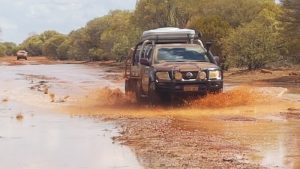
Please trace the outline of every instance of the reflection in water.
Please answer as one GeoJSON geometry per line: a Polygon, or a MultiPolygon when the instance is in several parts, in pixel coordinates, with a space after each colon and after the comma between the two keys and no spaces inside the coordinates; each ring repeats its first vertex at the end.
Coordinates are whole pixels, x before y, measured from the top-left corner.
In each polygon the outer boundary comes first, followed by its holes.
{"type": "Polygon", "coordinates": [[[6,111],[7,117],[0,117],[0,134],[2,138],[0,140],[0,158],[1,168],[14,169],[24,168],[63,169],[90,168],[88,169],[111,168],[125,168],[129,169],[134,168],[140,168],[137,160],[132,152],[127,148],[112,143],[111,136],[112,138],[114,131],[112,124],[94,123],[86,119],[71,118],[66,115],[56,114],[57,113],[35,112],[36,116],[30,118],[30,114],[25,114],[24,120],[20,122],[14,118],[9,118],[9,112],[6,111]]]}
{"type": "Polygon", "coordinates": [[[175,125],[183,126],[184,129],[189,130],[195,130],[200,129],[215,134],[219,134],[223,136],[229,141],[236,142],[252,149],[253,151],[249,156],[249,158],[262,165],[268,168],[287,168],[296,169],[300,168],[300,124],[298,119],[287,119],[278,113],[270,114],[270,112],[280,112],[281,110],[280,106],[273,106],[275,105],[265,106],[260,106],[234,107],[230,108],[218,109],[208,111],[206,110],[198,110],[199,116],[195,118],[195,116],[191,117],[185,116],[185,119],[181,116],[176,120],[175,125]],[[210,113],[210,115],[206,114],[210,113]]]}
{"type": "Polygon", "coordinates": [[[114,125],[100,122],[96,123],[89,119],[70,118],[68,114],[58,113],[55,107],[59,107],[60,103],[51,103],[49,96],[37,90],[32,90],[31,87],[36,84],[49,86],[49,92],[55,93],[57,98],[69,95],[75,96],[80,93],[81,94],[98,85],[109,85],[110,82],[101,78],[102,72],[96,69],[91,71],[89,67],[82,65],[30,65],[26,66],[0,66],[0,99],[9,98],[7,101],[0,101],[0,169],[77,169],[86,168],[90,169],[111,168],[118,168],[137,169],[141,168],[135,156],[129,148],[117,144],[113,144],[111,137],[116,134],[116,129],[114,129],[114,125]],[[88,79],[96,82],[89,84],[85,83],[88,79]],[[56,78],[46,78],[54,76],[56,78]]]}
{"type": "Polygon", "coordinates": [[[224,125],[224,130],[225,136],[233,138],[237,140],[246,145],[247,145],[258,151],[254,153],[252,158],[256,161],[260,162],[263,166],[275,168],[277,167],[282,168],[298,168],[300,163],[300,151],[299,153],[300,147],[299,148],[300,139],[300,135],[295,133],[300,132],[300,125],[295,122],[288,121],[284,122],[275,122],[265,121],[261,122],[260,121],[252,123],[254,122],[248,124],[236,122],[231,122],[236,124],[224,125]]]}

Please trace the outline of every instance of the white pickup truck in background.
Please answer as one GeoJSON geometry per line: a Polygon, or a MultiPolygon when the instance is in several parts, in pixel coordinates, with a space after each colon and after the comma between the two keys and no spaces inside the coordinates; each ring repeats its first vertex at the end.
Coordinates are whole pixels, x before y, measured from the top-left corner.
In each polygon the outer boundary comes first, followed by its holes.
{"type": "Polygon", "coordinates": [[[27,52],[24,50],[19,50],[17,53],[17,60],[23,59],[27,60],[28,52],[27,52]]]}

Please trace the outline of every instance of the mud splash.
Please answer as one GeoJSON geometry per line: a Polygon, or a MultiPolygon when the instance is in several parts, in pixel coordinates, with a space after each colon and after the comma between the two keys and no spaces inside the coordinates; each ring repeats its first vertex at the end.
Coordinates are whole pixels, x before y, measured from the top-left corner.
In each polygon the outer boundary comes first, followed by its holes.
{"type": "Polygon", "coordinates": [[[185,105],[195,107],[212,108],[221,108],[237,106],[253,105],[254,104],[261,103],[267,100],[269,97],[259,92],[254,88],[248,87],[239,87],[237,88],[223,93],[215,94],[210,94],[203,98],[201,98],[194,100],[187,101],[185,105]]]}
{"type": "Polygon", "coordinates": [[[108,87],[104,87],[104,88],[99,89],[86,96],[87,97],[82,100],[82,102],[86,103],[84,104],[90,106],[105,107],[109,107],[113,108],[122,107],[132,106],[136,104],[136,101],[133,94],[129,94],[127,95],[118,88],[114,89],[108,87]]]}
{"type": "Polygon", "coordinates": [[[182,104],[177,105],[177,103],[169,105],[162,104],[154,107],[147,104],[141,104],[137,103],[133,95],[126,95],[118,88],[114,89],[106,87],[94,91],[74,102],[70,102],[71,106],[66,105],[62,111],[71,113],[71,115],[88,116],[95,118],[99,118],[103,120],[117,120],[120,118],[152,118],[165,117],[170,118],[199,119],[216,116],[229,115],[241,115],[255,116],[258,114],[262,115],[265,114],[261,111],[258,112],[255,107],[259,109],[264,106],[272,100],[269,96],[266,96],[255,89],[250,87],[241,87],[230,90],[223,93],[208,96],[194,100],[186,101],[182,104]]]}
{"type": "MultiPolygon", "coordinates": [[[[178,103],[171,105],[179,108],[183,108],[187,107],[191,108],[196,108],[200,107],[205,108],[221,108],[239,106],[253,105],[254,104],[263,103],[270,100],[270,96],[265,95],[258,91],[254,88],[248,87],[239,87],[222,93],[216,94],[210,94],[204,97],[194,98],[189,99],[185,100],[183,105],[175,105],[178,103]]],[[[135,107],[133,108],[144,106],[148,106],[145,104],[143,105],[136,102],[133,92],[132,94],[126,94],[118,88],[114,89],[107,87],[98,90],[94,91],[88,95],[83,99],[83,102],[87,102],[91,105],[115,108],[124,107],[135,107]]],[[[169,105],[162,104],[156,108],[170,108],[169,105]]]]}
{"type": "MultiPolygon", "coordinates": [[[[115,86],[111,86],[116,88],[109,87],[93,90],[83,98],[81,98],[75,102],[70,102],[71,106],[66,108],[64,112],[68,112],[72,115],[93,118],[99,120],[114,121],[120,128],[120,136],[114,138],[115,141],[128,146],[132,148],[143,165],[147,168],[199,168],[199,166],[204,166],[201,168],[260,168],[272,166],[263,162],[267,148],[274,150],[278,149],[277,145],[278,141],[272,141],[274,137],[285,138],[281,135],[282,127],[285,127],[280,120],[285,114],[280,114],[280,112],[285,112],[290,107],[297,109],[299,104],[295,103],[288,103],[279,98],[285,90],[269,87],[265,88],[259,87],[248,87],[250,86],[237,87],[219,94],[211,95],[194,100],[187,101],[184,105],[177,106],[161,105],[157,107],[152,107],[145,104],[140,104],[136,103],[133,96],[126,96],[123,91],[115,86]],[[258,155],[259,159],[253,159],[252,154],[258,155]],[[259,145],[263,144],[271,143],[269,147],[259,145]],[[272,120],[276,118],[280,119],[278,123],[272,120]],[[271,137],[268,133],[274,133],[271,137]],[[274,126],[279,126],[273,130],[274,126]],[[263,142],[267,139],[267,143],[263,142]]],[[[287,119],[295,119],[293,114],[288,114],[287,119]]],[[[285,147],[288,150],[292,150],[298,146],[285,147]]],[[[299,160],[293,158],[290,160],[296,164],[299,160]]],[[[284,160],[290,154],[286,154],[280,159],[284,160]]],[[[294,134],[290,139],[298,139],[294,134]]],[[[291,125],[292,130],[297,127],[291,125]]],[[[298,150],[294,153],[298,156],[298,150]]]]}

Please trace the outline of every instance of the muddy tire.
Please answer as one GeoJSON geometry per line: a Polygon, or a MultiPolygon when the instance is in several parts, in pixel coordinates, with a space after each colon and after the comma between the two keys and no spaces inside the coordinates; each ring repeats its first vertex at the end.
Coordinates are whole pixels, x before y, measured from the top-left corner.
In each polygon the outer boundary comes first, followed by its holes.
{"type": "Polygon", "coordinates": [[[156,86],[155,82],[151,82],[149,85],[149,87],[148,92],[149,90],[148,96],[148,100],[149,104],[154,106],[159,104],[161,100],[159,93],[156,91],[156,86]]]}
{"type": "Polygon", "coordinates": [[[142,94],[141,82],[140,81],[136,81],[135,86],[135,90],[134,91],[136,99],[137,102],[140,103],[143,101],[142,94]]]}
{"type": "Polygon", "coordinates": [[[223,92],[223,88],[216,90],[210,92],[210,93],[215,94],[219,94],[223,92]]]}
{"type": "Polygon", "coordinates": [[[125,80],[125,94],[127,94],[131,92],[132,92],[132,87],[131,89],[130,81],[129,80],[125,80]]]}

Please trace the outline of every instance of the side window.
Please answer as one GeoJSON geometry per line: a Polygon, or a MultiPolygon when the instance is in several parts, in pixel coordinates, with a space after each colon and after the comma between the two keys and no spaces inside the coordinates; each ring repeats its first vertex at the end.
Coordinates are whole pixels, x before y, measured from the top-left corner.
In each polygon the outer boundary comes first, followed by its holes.
{"type": "Polygon", "coordinates": [[[148,58],[146,59],[151,60],[152,50],[153,52],[152,48],[153,50],[153,46],[151,45],[147,46],[147,48],[145,49],[145,53],[144,58],[148,58]]]}
{"type": "Polygon", "coordinates": [[[140,58],[145,58],[151,60],[152,51],[154,50],[152,50],[153,46],[151,45],[147,45],[142,49],[141,50],[142,46],[138,46],[138,47],[135,52],[134,55],[134,62],[133,60],[134,65],[137,65],[139,62],[140,58]]]}

